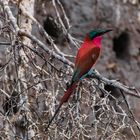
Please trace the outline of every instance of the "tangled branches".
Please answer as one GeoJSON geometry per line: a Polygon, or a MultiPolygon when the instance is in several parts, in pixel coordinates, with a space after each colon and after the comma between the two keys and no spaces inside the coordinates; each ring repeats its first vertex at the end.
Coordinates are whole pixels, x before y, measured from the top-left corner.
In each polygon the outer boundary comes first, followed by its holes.
{"type": "MultiPolygon", "coordinates": [[[[48,132],[44,132],[44,128],[53,114],[66,88],[67,81],[70,80],[73,68],[73,63],[68,58],[72,58],[75,56],[63,53],[53,40],[51,36],[48,35],[38,21],[24,9],[25,4],[19,7],[25,17],[29,19],[36,24],[38,32],[43,34],[44,38],[50,43],[43,43],[43,40],[39,39],[29,31],[27,27],[21,29],[9,6],[9,0],[4,1],[0,1],[0,9],[2,13],[0,16],[1,21],[0,24],[1,31],[0,33],[4,40],[0,44],[5,48],[5,59],[1,62],[0,75],[0,79],[1,83],[0,87],[1,99],[1,106],[0,116],[2,119],[1,124],[2,128],[0,131],[1,138],[12,139],[12,138],[23,139],[79,139],[126,139],[131,135],[136,139],[138,139],[137,135],[137,131],[139,131],[139,122],[135,119],[125,95],[131,95],[131,98],[140,98],[135,88],[128,87],[117,81],[108,79],[102,76],[97,72],[95,71],[79,84],[74,94],[71,98],[68,103],[63,106],[59,114],[51,126],[48,132]],[[28,43],[24,43],[26,39],[30,39],[28,43]]],[[[73,37],[68,32],[70,25],[68,18],[62,5],[59,0],[51,0],[63,33],[70,42],[77,48],[79,47],[79,41],[73,37]],[[65,24],[60,15],[58,8],[59,7],[64,16],[65,24]]]]}

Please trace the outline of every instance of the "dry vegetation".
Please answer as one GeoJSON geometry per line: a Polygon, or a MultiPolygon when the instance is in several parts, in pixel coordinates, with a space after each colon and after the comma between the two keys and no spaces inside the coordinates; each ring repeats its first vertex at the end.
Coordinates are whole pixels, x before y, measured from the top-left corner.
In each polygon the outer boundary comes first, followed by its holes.
{"type": "MultiPolygon", "coordinates": [[[[47,33],[39,22],[34,18],[33,9],[35,3],[34,0],[15,1],[1,0],[0,3],[0,38],[1,36],[0,44],[4,49],[0,64],[0,106],[0,139],[12,140],[17,139],[35,139],[57,140],[61,139],[82,140],[90,139],[101,140],[125,140],[132,139],[139,140],[140,125],[134,114],[125,95],[131,96],[131,99],[140,98],[137,90],[133,87],[129,87],[122,84],[115,80],[110,80],[102,76],[95,70],[93,74],[89,76],[80,82],[75,92],[71,97],[68,103],[64,105],[58,115],[53,122],[47,132],[44,131],[49,119],[52,117],[61,97],[62,97],[73,72],[73,64],[72,62],[74,55],[67,54],[61,51],[60,47],[54,42],[52,37],[47,33]],[[36,28],[39,37],[36,36],[31,32],[33,23],[36,28]],[[13,6],[15,10],[11,9],[13,6]]],[[[65,39],[69,47],[73,46],[75,49],[79,48],[81,41],[71,35],[68,31],[70,28],[70,23],[62,4],[59,0],[52,0],[53,7],[57,17],[57,24],[55,24],[56,28],[62,35],[65,39]],[[64,15],[62,20],[60,13],[64,15]]]]}

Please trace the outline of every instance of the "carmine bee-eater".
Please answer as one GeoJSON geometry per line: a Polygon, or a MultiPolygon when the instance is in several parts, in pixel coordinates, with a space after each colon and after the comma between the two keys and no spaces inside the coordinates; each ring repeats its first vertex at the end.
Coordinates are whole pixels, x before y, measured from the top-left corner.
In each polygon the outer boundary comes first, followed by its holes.
{"type": "Polygon", "coordinates": [[[51,123],[60,109],[63,104],[63,103],[67,102],[70,96],[73,92],[75,89],[78,82],[78,81],[82,80],[85,76],[91,69],[95,64],[100,55],[101,49],[101,45],[102,35],[110,31],[113,31],[110,29],[105,30],[99,29],[95,29],[97,30],[93,30],[87,34],[84,42],[81,46],[79,50],[78,51],[75,61],[75,66],[74,71],[70,84],[68,88],[64,94],[60,101],[60,103],[57,109],[54,114],[54,115],[49,122],[48,127],[47,125],[46,130],[48,129],[51,123]]]}

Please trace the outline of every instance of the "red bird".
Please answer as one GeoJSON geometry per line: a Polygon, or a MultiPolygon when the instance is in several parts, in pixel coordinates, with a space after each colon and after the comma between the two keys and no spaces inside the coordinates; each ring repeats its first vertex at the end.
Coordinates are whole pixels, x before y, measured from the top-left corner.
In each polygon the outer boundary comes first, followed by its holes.
{"type": "Polygon", "coordinates": [[[100,29],[96,29],[88,33],[86,37],[84,42],[78,51],[75,61],[75,63],[74,74],[73,74],[71,82],[67,90],[64,94],[56,111],[55,112],[54,116],[51,119],[47,127],[46,126],[46,130],[48,129],[51,123],[60,109],[63,103],[67,102],[70,96],[73,92],[74,91],[79,80],[82,80],[88,73],[95,64],[97,61],[100,55],[101,49],[101,45],[102,35],[112,30],[109,29],[105,30],[100,29]]]}

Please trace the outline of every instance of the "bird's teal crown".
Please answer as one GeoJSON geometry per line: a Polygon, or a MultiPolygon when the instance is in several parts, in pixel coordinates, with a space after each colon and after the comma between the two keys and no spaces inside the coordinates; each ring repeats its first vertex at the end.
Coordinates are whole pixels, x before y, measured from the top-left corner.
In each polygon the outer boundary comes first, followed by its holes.
{"type": "Polygon", "coordinates": [[[92,41],[95,37],[100,36],[110,31],[113,31],[110,29],[96,29],[91,31],[90,31],[88,35],[89,35],[89,36],[92,41]]]}

